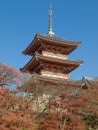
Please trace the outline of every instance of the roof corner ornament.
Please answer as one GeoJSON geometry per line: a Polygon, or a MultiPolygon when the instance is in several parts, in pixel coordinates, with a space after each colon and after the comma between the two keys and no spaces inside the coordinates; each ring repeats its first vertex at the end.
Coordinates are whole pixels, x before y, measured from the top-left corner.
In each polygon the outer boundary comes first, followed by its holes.
{"type": "Polygon", "coordinates": [[[52,30],[52,6],[50,4],[49,16],[49,28],[48,35],[53,36],[54,34],[54,32],[52,30]]]}

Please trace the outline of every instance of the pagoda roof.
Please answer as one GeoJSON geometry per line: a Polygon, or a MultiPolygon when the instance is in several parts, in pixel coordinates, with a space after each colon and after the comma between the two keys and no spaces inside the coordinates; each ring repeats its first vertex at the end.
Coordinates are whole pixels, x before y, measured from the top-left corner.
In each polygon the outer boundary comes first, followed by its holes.
{"type": "Polygon", "coordinates": [[[52,77],[45,76],[36,74],[35,74],[34,73],[30,80],[32,80],[32,78],[34,78],[38,79],[42,81],[52,82],[53,84],[53,82],[58,83],[63,83],[67,85],[68,85],[72,86],[70,85],[75,86],[80,86],[84,84],[83,81],[79,80],[65,79],[52,77]]]}
{"type": "Polygon", "coordinates": [[[45,63],[49,63],[47,64],[51,63],[53,65],[58,65],[64,67],[66,67],[66,73],[68,74],[69,73],[78,67],[84,62],[82,61],[73,61],[60,59],[48,57],[41,55],[37,53],[36,54],[21,70],[22,71],[30,73],[33,73],[37,66],[39,66],[45,63]]]}
{"type": "Polygon", "coordinates": [[[82,42],[68,41],[63,39],[55,35],[52,35],[52,36],[48,34],[46,35],[44,35],[36,34],[33,40],[30,44],[23,52],[23,53],[29,55],[33,55],[31,53],[32,51],[36,51],[36,48],[38,48],[38,46],[42,45],[44,41],[45,44],[45,42],[52,45],[56,45],[64,47],[69,46],[69,47],[72,46],[72,48],[73,46],[72,51],[77,48],[80,44],[82,42]]]}
{"type": "Polygon", "coordinates": [[[46,86],[52,85],[50,86],[55,85],[53,86],[57,85],[56,86],[58,85],[62,85],[70,87],[81,88],[82,85],[83,87],[84,83],[84,82],[80,80],[65,79],[57,78],[48,77],[36,74],[32,74],[34,75],[22,86],[18,88],[18,90],[28,92],[33,92],[34,93],[35,92],[36,94],[36,85],[37,87],[40,86],[38,87],[45,86],[46,89],[48,87],[46,86]]]}
{"type": "Polygon", "coordinates": [[[69,41],[68,41],[55,35],[52,35],[52,36],[48,34],[46,35],[40,35],[40,34],[38,35],[48,40],[52,40],[56,42],[64,42],[66,44],[70,44],[74,45],[72,44],[79,45],[80,43],[81,42],[69,41]]]}

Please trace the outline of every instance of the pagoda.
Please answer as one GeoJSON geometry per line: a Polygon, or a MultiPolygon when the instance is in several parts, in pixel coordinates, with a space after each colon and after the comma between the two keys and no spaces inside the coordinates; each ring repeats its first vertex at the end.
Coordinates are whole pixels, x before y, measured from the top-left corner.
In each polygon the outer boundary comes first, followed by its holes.
{"type": "Polygon", "coordinates": [[[50,5],[49,16],[49,29],[47,34],[46,35],[36,34],[33,40],[30,44],[23,52],[23,54],[32,56],[31,60],[20,70],[22,71],[31,74],[36,75],[44,79],[50,79],[55,80],[53,79],[62,80],[70,79],[70,72],[71,72],[77,68],[82,64],[82,61],[76,61],[68,60],[68,55],[72,52],[79,46],[80,46],[80,42],[70,41],[65,40],[55,35],[52,29],[52,8],[50,5]]]}

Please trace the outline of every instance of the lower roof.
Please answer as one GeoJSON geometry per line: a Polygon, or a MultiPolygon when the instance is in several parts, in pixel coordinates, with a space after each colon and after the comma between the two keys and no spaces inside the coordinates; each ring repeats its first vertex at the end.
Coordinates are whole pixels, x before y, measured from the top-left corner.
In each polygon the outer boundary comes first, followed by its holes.
{"type": "Polygon", "coordinates": [[[31,92],[36,92],[36,85],[38,87],[39,85],[40,89],[42,85],[44,88],[47,88],[48,85],[51,89],[53,85],[59,86],[60,85],[64,85],[66,88],[66,86],[70,88],[71,87],[77,87],[78,88],[83,86],[84,84],[85,83],[81,80],[75,80],[67,79],[53,78],[39,75],[35,74],[30,78],[30,80],[26,82],[23,86],[18,88],[20,91],[31,92]]]}

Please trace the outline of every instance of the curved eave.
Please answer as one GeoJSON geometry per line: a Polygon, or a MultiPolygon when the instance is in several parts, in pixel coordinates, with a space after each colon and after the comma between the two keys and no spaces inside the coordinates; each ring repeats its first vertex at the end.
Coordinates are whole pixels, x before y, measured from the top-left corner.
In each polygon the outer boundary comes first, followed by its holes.
{"type": "Polygon", "coordinates": [[[47,36],[49,35],[44,36],[39,34],[36,34],[34,38],[34,39],[30,44],[23,52],[24,54],[31,55],[32,57],[32,53],[34,53],[38,46],[44,42],[45,42],[52,45],[56,45],[56,44],[63,47],[70,46],[68,47],[73,46],[71,47],[75,49],[71,49],[73,50],[71,52],[76,49],[80,44],[82,42],[77,42],[67,41],[62,39],[55,36],[47,36]]]}
{"type": "Polygon", "coordinates": [[[36,48],[40,43],[38,39],[38,34],[36,34],[33,40],[29,45],[22,53],[25,54],[33,56],[32,55],[32,50],[36,49],[36,48]]]}
{"type": "Polygon", "coordinates": [[[83,62],[84,61],[80,61],[76,60],[78,61],[73,61],[60,59],[50,57],[41,55],[37,53],[35,57],[37,57],[40,61],[47,62],[56,63],[61,65],[62,63],[62,65],[65,64],[72,64],[73,66],[73,64],[77,65],[81,65],[83,62]]]}
{"type": "Polygon", "coordinates": [[[21,69],[22,72],[31,73],[31,69],[34,69],[39,63],[38,58],[36,58],[36,55],[33,59],[32,57],[31,60],[22,68],[21,69]]]}
{"type": "Polygon", "coordinates": [[[84,61],[77,61],[63,60],[56,59],[48,57],[43,56],[38,54],[36,54],[35,57],[30,60],[21,70],[21,71],[29,73],[33,73],[31,71],[33,70],[38,66],[44,63],[50,63],[62,66],[62,67],[65,66],[69,66],[69,67],[73,66],[72,69],[69,70],[68,73],[79,67],[83,62],[84,61]]]}
{"type": "Polygon", "coordinates": [[[38,37],[42,40],[47,40],[45,41],[52,43],[50,42],[55,43],[62,45],[65,45],[63,46],[67,45],[72,46],[70,45],[74,46],[78,46],[82,43],[81,42],[69,41],[65,40],[54,35],[52,36],[46,35],[42,35],[38,34],[38,37]]]}

